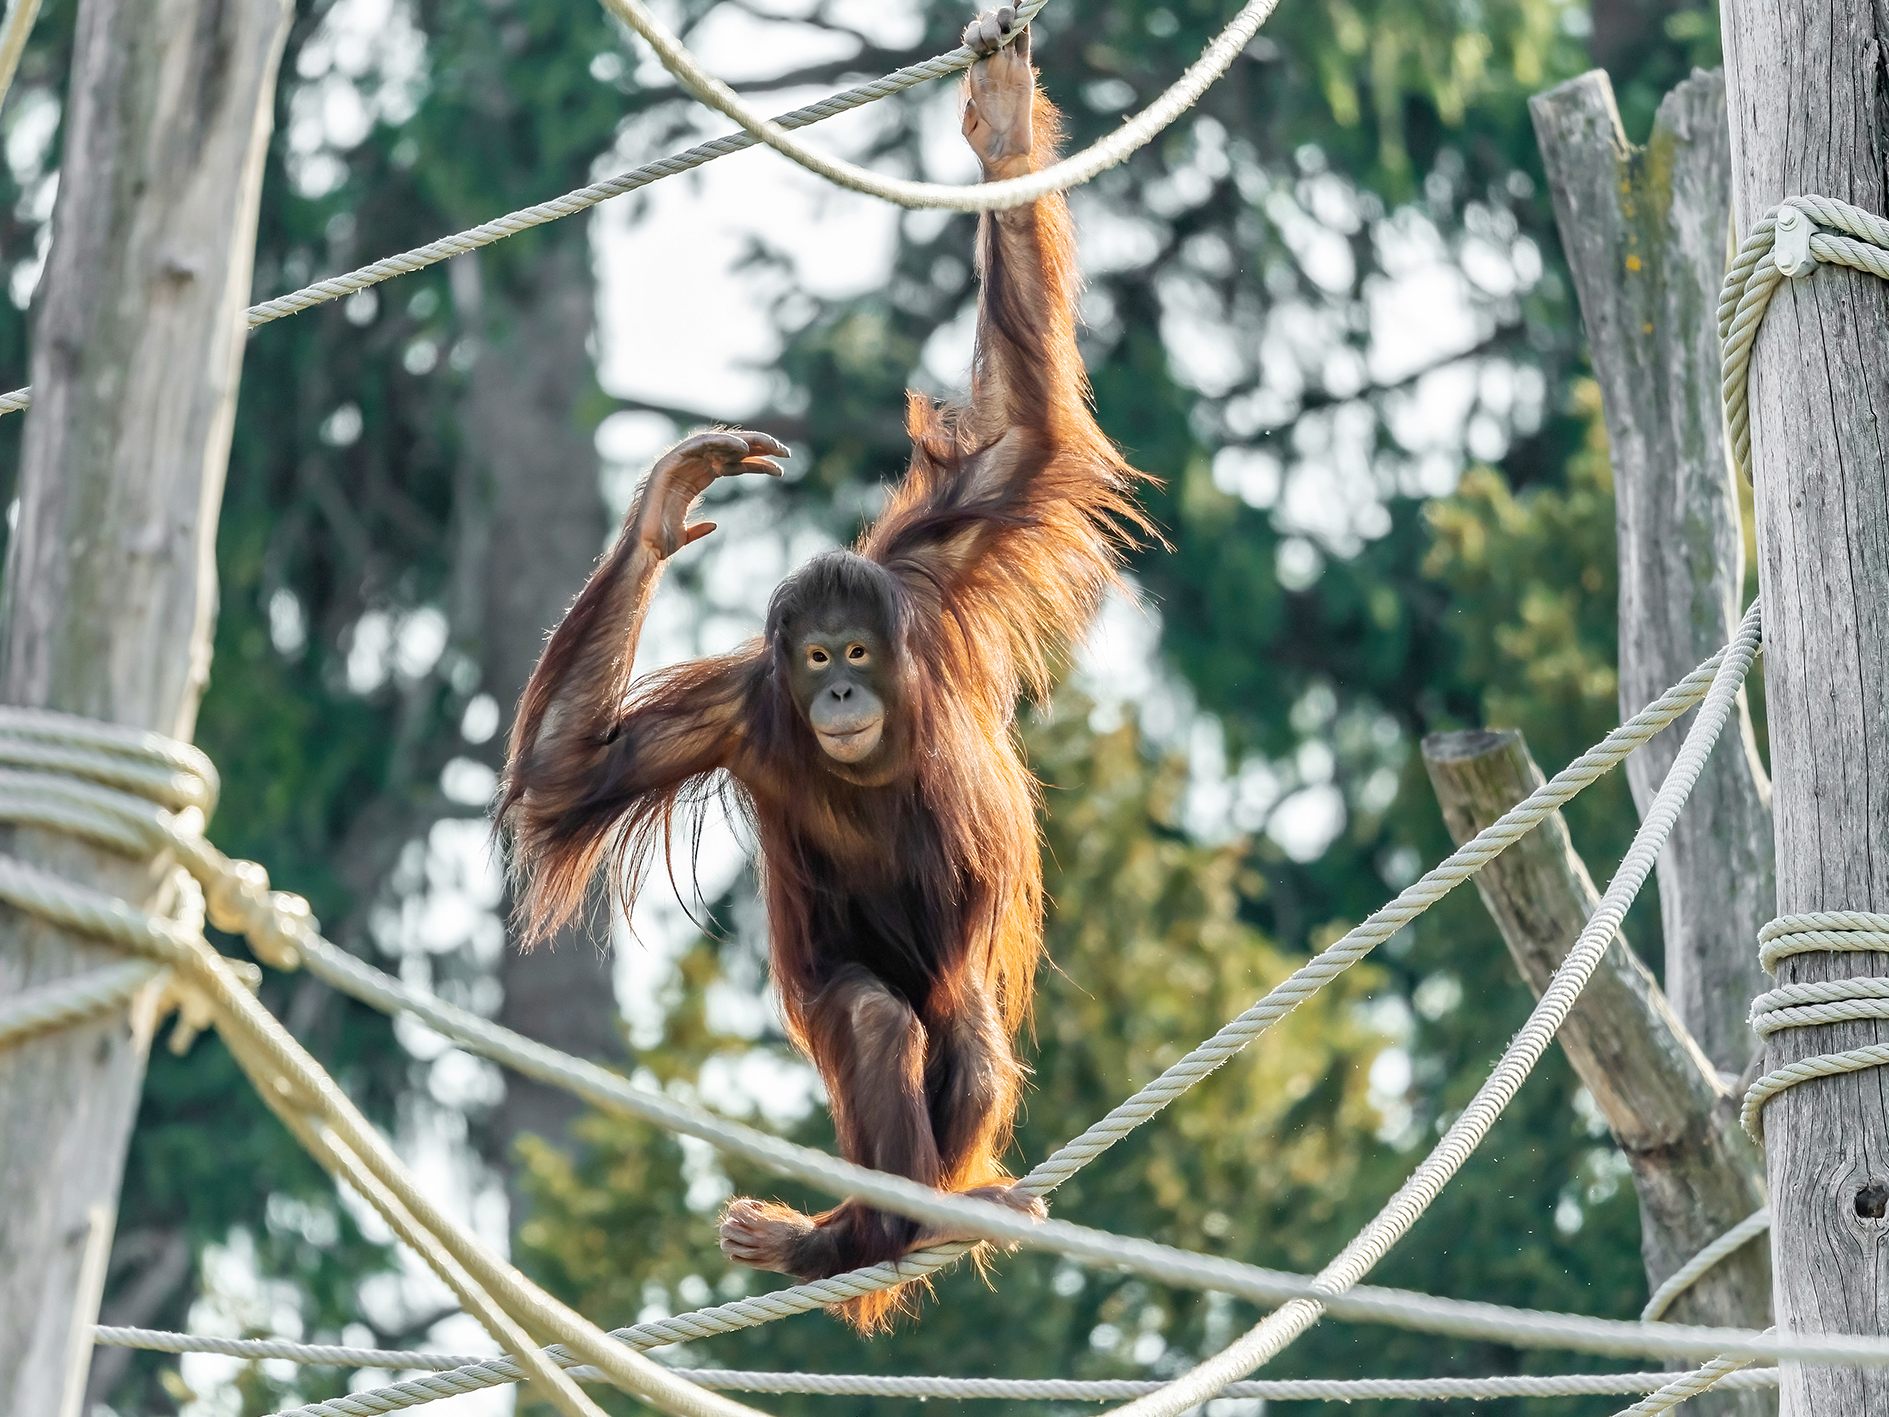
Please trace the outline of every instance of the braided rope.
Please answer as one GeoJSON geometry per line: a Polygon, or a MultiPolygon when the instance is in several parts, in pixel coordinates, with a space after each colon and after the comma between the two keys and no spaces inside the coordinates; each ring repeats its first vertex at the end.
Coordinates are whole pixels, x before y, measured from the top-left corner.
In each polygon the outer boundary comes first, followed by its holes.
{"type": "MultiPolygon", "coordinates": [[[[586,211],[604,202],[758,145],[759,139],[744,131],[719,137],[452,234],[252,306],[245,312],[249,330],[491,245],[532,228],[586,211]]],[[[805,127],[963,70],[976,60],[978,53],[963,45],[776,117],[771,121],[784,131],[805,127]]],[[[0,417],[31,407],[30,386],[0,394],[0,417]]],[[[1019,0],[1018,22],[1025,25],[1049,0],[1019,0]]]]}
{"type": "MultiPolygon", "coordinates": [[[[1788,984],[1772,989],[1754,1001],[1751,1016],[1752,1027],[1765,1039],[1783,1030],[1843,1022],[1889,1019],[1889,978],[1862,978],[1788,984]]],[[[1778,917],[1760,930],[1760,959],[1767,972],[1774,974],[1780,961],[1809,952],[1889,953],[1889,914],[1849,911],[1826,911],[1778,917]]],[[[1762,1109],[1773,1097],[1803,1082],[1889,1065],[1889,1044],[1877,1044],[1806,1057],[1770,1071],[1753,1083],[1744,1100],[1740,1119],[1753,1138],[1762,1142],[1762,1109]]]]}
{"type": "Polygon", "coordinates": [[[29,990],[0,1005],[0,1052],[38,1035],[90,1021],[126,1006],[163,971],[160,965],[136,960],[107,966],[70,979],[29,990]]]}
{"type": "Polygon", "coordinates": [[[1759,327],[1782,275],[1773,255],[1781,221],[1788,228],[1800,221],[1813,223],[1806,247],[1812,262],[1842,265],[1889,279],[1889,220],[1852,205],[1823,195],[1795,196],[1764,214],[1742,242],[1727,273],[1718,308],[1719,333],[1723,347],[1723,399],[1735,466],[1749,478],[1751,471],[1751,438],[1749,416],[1749,365],[1759,327]],[[1834,228],[1837,235],[1819,228],[1834,228]]]}
{"type": "Polygon", "coordinates": [[[884,177],[849,162],[824,155],[793,138],[784,126],[747,107],[731,89],[707,72],[681,41],[639,0],[601,0],[607,10],[642,37],[673,76],[706,105],[724,114],[750,135],[798,165],[844,189],[916,209],[985,212],[1014,208],[1084,183],[1131,156],[1192,107],[1224,74],[1276,8],[1280,0],[1248,0],[1180,77],[1143,110],[1106,137],[1047,168],[1014,178],[968,185],[944,184],[884,177]]]}
{"type": "MultiPolygon", "coordinates": [[[[1142,1395],[1161,1386],[1154,1380],[1081,1380],[802,1373],[677,1367],[670,1372],[711,1389],[787,1395],[866,1396],[920,1399],[1038,1401],[1113,1401],[1142,1395]]],[[[1419,1379],[1394,1378],[1269,1380],[1232,1384],[1222,1396],[1276,1401],[1463,1400],[1626,1395],[1653,1391],[1671,1380],[1670,1372],[1626,1372],[1620,1373],[1419,1379]]],[[[204,1352],[250,1361],[279,1360],[308,1365],[388,1369],[445,1368],[479,1361],[465,1356],[337,1345],[306,1344],[277,1339],[228,1338],[102,1325],[94,1331],[97,1345],[173,1354],[204,1352]]],[[[1741,1374],[1732,1387],[1758,1389],[1776,1386],[1776,1370],[1759,1369],[1741,1374]]],[[[574,1367],[571,1374],[583,1381],[590,1370],[574,1367]]]]}
{"type": "MultiPolygon", "coordinates": [[[[1748,1385],[1741,1381],[1753,1361],[1749,1358],[1721,1356],[1688,1373],[1669,1381],[1646,1397],[1618,1413],[1615,1417],[1649,1417],[1669,1411],[1694,1397],[1714,1388],[1734,1389],[1748,1385]]],[[[1770,1370],[1765,1387],[1775,1386],[1778,1379],[1777,1371],[1770,1370]]]]}
{"type": "Polygon", "coordinates": [[[1726,1258],[1769,1230],[1771,1223],[1770,1209],[1761,1207],[1702,1248],[1662,1283],[1651,1295],[1640,1316],[1643,1321],[1651,1322],[1660,1319],[1677,1299],[1726,1258]]]}

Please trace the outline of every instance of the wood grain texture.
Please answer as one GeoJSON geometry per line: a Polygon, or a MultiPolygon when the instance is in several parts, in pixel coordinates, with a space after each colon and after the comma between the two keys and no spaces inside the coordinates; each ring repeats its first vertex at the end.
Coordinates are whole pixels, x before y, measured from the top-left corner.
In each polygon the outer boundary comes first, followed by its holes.
{"type": "MultiPolygon", "coordinates": [[[[18,528],[8,551],[0,702],[46,706],[188,738],[207,674],[215,589],[213,547],[244,334],[261,168],[288,8],[285,0],[84,0],[79,9],[53,240],[32,326],[34,403],[24,434],[18,528]]],[[[77,1409],[146,1043],[120,1018],[73,1030],[0,1055],[0,1367],[0,1412],[60,1417],[77,1409]]],[[[116,952],[0,908],[0,995],[50,982],[119,958],[116,952]]],[[[169,873],[22,830],[0,848],[150,908],[165,908],[169,873]]]]}
{"type": "MultiPolygon", "coordinates": [[[[1630,1163],[1640,1202],[1643,1256],[1651,1290],[1712,1240],[1763,1204],[1762,1159],[1738,1125],[1736,1101],[1624,937],[1616,937],[1558,1037],[1630,1163]]],[[[1522,977],[1539,996],[1599,904],[1599,896],[1558,812],[1483,868],[1474,879],[1522,977]]],[[[1453,840],[1464,843],[1541,785],[1543,778],[1518,732],[1473,731],[1432,735],[1423,742],[1424,760],[1453,840]]],[[[1668,1317],[1679,1322],[1763,1327],[1768,1322],[1771,1280],[1765,1247],[1755,1243],[1727,1259],[1676,1301],[1668,1317]]],[[[1773,1394],[1748,1392],[1713,1394],[1695,1400],[1700,1412],[1755,1417],[1777,1411],[1773,1394]]]]}
{"type": "MultiPolygon", "coordinates": [[[[1723,79],[1697,71],[1665,97],[1644,148],[1627,142],[1607,76],[1597,70],[1533,98],[1531,110],[1602,396],[1615,483],[1619,570],[1619,697],[1623,715],[1635,712],[1729,640],[1741,616],[1745,566],[1738,497],[1724,443],[1715,311],[1726,260],[1730,205],[1730,156],[1723,79]]],[[[1756,932],[1776,911],[1769,789],[1742,690],[1727,728],[1658,864],[1666,992],[1679,1016],[1718,1069],[1737,1077],[1757,1050],[1745,1011],[1766,982],[1757,961],[1756,932]]],[[[1626,771],[1636,803],[1644,813],[1673,762],[1688,719],[1629,758],[1626,771]]]]}
{"type": "MultiPolygon", "coordinates": [[[[1766,643],[1765,668],[1778,858],[1778,909],[1783,913],[1842,908],[1889,911],[1889,282],[1841,269],[1822,268],[1780,286],[1759,332],[1752,364],[1751,416],[1766,643]]],[[[1739,231],[1787,195],[1821,193],[1879,213],[1889,211],[1889,9],[1879,0],[1841,0],[1809,7],[1778,0],[1726,0],[1722,7],[1739,231]]],[[[1889,1226],[1874,1188],[1889,1186],[1889,1073],[1873,1071],[1803,1085],[1772,1101],[1765,1114],[1769,1176],[1775,1216],[1776,1313],[1785,1332],[1889,1333],[1889,1226]]],[[[1791,1417],[1842,1417],[1889,1411],[1889,1371],[1836,1369],[1784,1364],[1781,1409],[1791,1417]]],[[[1889,1041],[1889,1025],[1858,1023],[1779,1032],[1766,1047],[1767,1068],[1812,1054],[1889,1041]]],[[[1780,967],[1780,982],[1889,974],[1889,956],[1816,954],[1797,957],[1780,967]]]]}

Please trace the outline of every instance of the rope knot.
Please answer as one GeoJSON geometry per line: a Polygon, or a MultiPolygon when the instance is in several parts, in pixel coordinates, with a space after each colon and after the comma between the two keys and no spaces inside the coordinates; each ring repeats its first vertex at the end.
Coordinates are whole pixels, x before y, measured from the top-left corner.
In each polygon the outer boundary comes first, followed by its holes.
{"type": "Polygon", "coordinates": [[[303,897],[289,892],[272,890],[267,870],[256,861],[224,858],[215,861],[204,887],[208,918],[218,929],[244,937],[254,952],[272,967],[285,971],[299,968],[305,943],[316,927],[311,907],[303,897]]]}
{"type": "MultiPolygon", "coordinates": [[[[169,1052],[178,1056],[185,1054],[200,1035],[215,1025],[219,1010],[212,993],[186,969],[174,968],[161,980],[161,991],[156,1001],[157,1017],[161,1019],[164,1013],[174,1011],[176,1018],[168,1043],[169,1052]]],[[[253,995],[259,991],[262,980],[262,969],[248,961],[234,960],[227,963],[244,989],[253,995]]]]}

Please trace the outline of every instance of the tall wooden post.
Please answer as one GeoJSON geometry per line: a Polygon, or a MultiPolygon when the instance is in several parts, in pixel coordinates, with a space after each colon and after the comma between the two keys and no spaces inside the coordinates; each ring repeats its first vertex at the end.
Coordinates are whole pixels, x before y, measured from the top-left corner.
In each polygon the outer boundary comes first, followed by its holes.
{"type": "MultiPolygon", "coordinates": [[[[1780,287],[1763,322],[1752,363],[1751,415],[1765,633],[1765,680],[1773,778],[1779,912],[1792,914],[1827,909],[1889,911],[1889,280],[1826,266],[1780,287]]],[[[1878,213],[1889,212],[1889,13],[1878,0],[1839,0],[1813,7],[1782,0],[1725,0],[1722,7],[1738,226],[1741,233],[1768,207],[1793,194],[1824,194],[1878,213]]],[[[1889,1216],[1889,1075],[1873,1070],[1801,1085],[1772,1100],[1764,1115],[1775,1234],[1775,1313],[1783,1332],[1889,1333],[1889,1216]]],[[[1889,1411],[1889,1372],[1786,1364],[1780,1393],[1784,1417],[1845,1417],[1889,1411]]],[[[1889,1025],[1867,1022],[1781,1031],[1767,1047],[1766,1066],[1889,1040],[1889,1025]]],[[[1889,974],[1889,955],[1816,953],[1786,960],[1779,983],[1889,974]]]]}
{"type": "MultiPolygon", "coordinates": [[[[1738,500],[1724,446],[1716,306],[1724,271],[1730,203],[1730,151],[1723,79],[1697,72],[1664,97],[1644,147],[1627,141],[1606,74],[1594,71],[1533,98],[1530,106],[1603,402],[1615,487],[1619,569],[1619,698],[1623,715],[1638,711],[1731,637],[1743,612],[1745,561],[1738,500]]],[[[1775,907],[1769,792],[1742,691],[1730,721],[1658,863],[1666,994],[1688,1030],[1720,1071],[1734,1078],[1745,1070],[1757,1046],[1745,1012],[1764,984],[1752,941],[1775,907]]],[[[1677,728],[1648,744],[1625,764],[1634,799],[1644,812],[1673,763],[1682,736],[1677,728]]]]}
{"type": "MultiPolygon", "coordinates": [[[[286,0],[81,0],[52,244],[35,315],[31,374],[35,401],[25,433],[18,520],[6,567],[0,703],[49,707],[188,738],[207,676],[215,594],[213,549],[245,329],[261,171],[288,8],[286,0]]],[[[145,1043],[121,1018],[75,1029],[0,1054],[0,1412],[68,1417],[79,1405],[122,1167],[143,1069],[145,1043]]],[[[104,947],[0,907],[0,995],[67,977],[122,957],[104,947]]],[[[4,849],[152,909],[162,907],[164,872],[23,829],[4,849]]]]}

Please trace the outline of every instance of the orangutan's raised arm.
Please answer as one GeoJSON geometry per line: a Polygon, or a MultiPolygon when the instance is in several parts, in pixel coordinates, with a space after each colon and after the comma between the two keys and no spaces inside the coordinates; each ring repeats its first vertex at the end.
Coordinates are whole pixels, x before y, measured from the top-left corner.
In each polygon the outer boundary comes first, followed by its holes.
{"type": "Polygon", "coordinates": [[[762,433],[710,432],[687,439],[657,462],[620,534],[550,638],[524,690],[510,737],[497,817],[514,842],[511,857],[525,937],[530,942],[546,936],[579,908],[590,877],[607,850],[665,826],[679,795],[692,780],[729,764],[752,655],[703,660],[679,666],[632,688],[631,676],[642,625],[666,558],[714,530],[714,523],[687,524],[688,511],[707,486],[720,477],[748,471],[778,475],[786,447],[762,433]]]}
{"type": "MultiPolygon", "coordinates": [[[[1084,630],[1117,574],[1124,542],[1148,528],[1133,499],[1143,480],[1102,432],[1088,406],[1088,385],[1076,342],[1077,254],[1068,204],[1056,195],[979,218],[976,253],[981,282],[971,393],[967,403],[938,407],[921,395],[908,396],[907,425],[914,446],[911,468],[860,549],[892,571],[930,611],[951,610],[949,627],[963,639],[964,662],[985,668],[995,700],[1013,697],[1018,686],[1046,689],[1055,658],[1084,630]]],[[[1002,181],[1053,163],[1060,119],[1036,84],[1027,30],[1001,49],[1015,24],[1008,8],[979,17],[965,32],[965,42],[987,54],[967,74],[964,131],[988,178],[1002,181]]]]}

